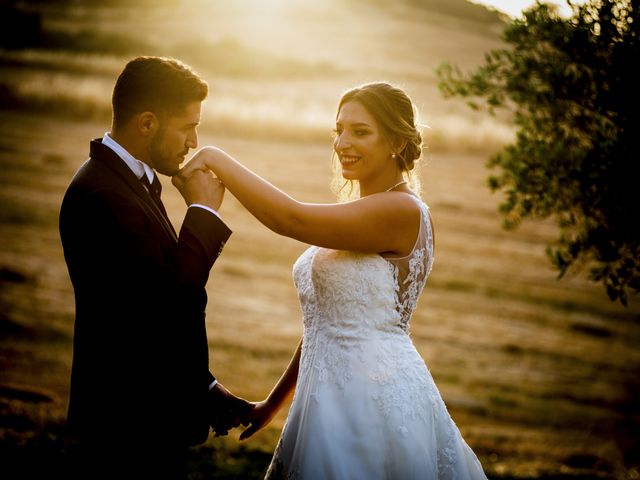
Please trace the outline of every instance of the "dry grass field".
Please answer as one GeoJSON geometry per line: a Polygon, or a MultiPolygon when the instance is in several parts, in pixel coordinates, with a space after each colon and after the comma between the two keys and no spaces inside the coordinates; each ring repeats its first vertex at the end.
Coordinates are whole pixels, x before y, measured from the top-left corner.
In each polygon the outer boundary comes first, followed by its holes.
{"type": "MultiPolygon", "coordinates": [[[[395,2],[344,0],[298,3],[277,0],[261,3],[198,1],[115,3],[90,10],[81,3],[41,5],[43,26],[57,32],[95,31],[151,46],[140,53],[172,53],[190,62],[211,82],[211,96],[205,105],[200,144],[217,144],[300,201],[333,201],[329,190],[332,122],[336,102],[344,88],[366,81],[384,79],[404,85],[421,109],[424,122],[430,125],[422,167],[423,197],[432,208],[437,242],[435,266],[412,322],[411,335],[441,390],[449,410],[491,478],[640,478],[640,301],[633,297],[628,308],[610,302],[602,289],[577,274],[558,281],[543,251],[556,236],[553,222],[526,223],[514,232],[503,231],[497,208],[501,198],[487,190],[485,161],[511,134],[507,123],[472,114],[464,106],[438,97],[433,70],[440,61],[451,60],[467,67],[482,61],[483,52],[499,46],[500,25],[479,10],[447,10],[434,8],[435,2],[395,2]]],[[[64,421],[70,369],[74,304],[57,230],[58,210],[66,185],[88,153],[88,141],[108,131],[110,88],[129,54],[123,53],[34,48],[26,50],[0,50],[0,91],[8,100],[0,110],[0,477],[29,479],[59,469],[65,453],[64,421]]],[[[207,317],[212,371],[233,392],[255,401],[264,398],[285,367],[302,331],[301,315],[291,277],[291,265],[307,246],[275,235],[246,213],[230,194],[220,212],[234,233],[209,277],[207,317]]],[[[246,442],[238,442],[238,430],[223,438],[211,438],[191,456],[191,479],[262,477],[286,415],[284,410],[269,427],[246,442]]],[[[186,206],[166,178],[163,197],[174,224],[179,227],[186,206]]]]}

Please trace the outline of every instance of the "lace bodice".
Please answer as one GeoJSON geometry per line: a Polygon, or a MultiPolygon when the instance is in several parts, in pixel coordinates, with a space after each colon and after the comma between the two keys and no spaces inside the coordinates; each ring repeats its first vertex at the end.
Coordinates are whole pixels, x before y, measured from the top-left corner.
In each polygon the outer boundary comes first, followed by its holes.
{"type": "Polygon", "coordinates": [[[427,205],[420,201],[421,217],[419,232],[413,250],[407,257],[395,258],[378,255],[311,247],[301,255],[294,265],[293,274],[304,316],[305,328],[313,328],[319,313],[322,318],[324,328],[337,328],[346,333],[369,327],[384,331],[399,329],[408,332],[410,320],[432,267],[434,257],[432,228],[427,205]]]}

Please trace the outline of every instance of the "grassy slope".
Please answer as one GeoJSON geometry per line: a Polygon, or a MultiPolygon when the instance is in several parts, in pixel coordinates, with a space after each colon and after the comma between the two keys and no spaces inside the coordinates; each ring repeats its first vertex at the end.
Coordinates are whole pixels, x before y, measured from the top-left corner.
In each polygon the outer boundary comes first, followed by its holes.
{"type": "MultiPolygon", "coordinates": [[[[447,57],[471,65],[486,49],[498,44],[487,28],[422,8],[396,6],[390,11],[355,2],[341,4],[356,22],[337,21],[332,11],[316,6],[283,15],[308,33],[293,43],[296,32],[284,27],[266,37],[267,23],[225,11],[224,21],[188,8],[176,23],[169,7],[156,9],[143,20],[136,9],[96,9],[89,24],[81,8],[66,16],[47,14],[47,23],[61,29],[78,25],[122,29],[153,41],[162,32],[176,43],[189,40],[186,32],[197,32],[213,44],[240,31],[243,45],[287,58],[284,64],[272,59],[254,76],[246,63],[225,73],[196,55],[193,63],[207,74],[214,89],[205,113],[201,143],[218,143],[277,185],[303,201],[328,201],[330,143],[326,133],[338,93],[347,86],[381,76],[405,84],[426,113],[428,122],[451,142],[432,143],[422,173],[426,201],[431,205],[437,230],[437,257],[435,267],[412,323],[412,337],[426,360],[458,425],[493,477],[536,477],[547,475],[621,476],[624,452],[637,452],[638,352],[640,306],[636,302],[627,310],[608,302],[600,288],[576,277],[557,282],[544,257],[544,243],[554,238],[552,224],[529,224],[514,233],[502,232],[494,198],[485,187],[484,154],[442,149],[471,134],[465,110],[437,99],[431,67],[447,57]],[[279,75],[270,66],[283,67],[289,61],[304,73],[279,75]]],[[[39,104],[49,112],[0,112],[3,133],[0,143],[0,225],[0,436],[5,453],[25,470],[47,470],[58,464],[63,442],[58,430],[65,413],[72,339],[73,299],[57,236],[57,211],[65,186],[86,155],[90,138],[102,134],[109,125],[98,107],[95,120],[75,119],[56,120],[55,102],[50,97],[39,104]]],[[[291,240],[279,238],[254,221],[229,195],[222,212],[235,233],[210,276],[208,313],[212,366],[225,385],[252,400],[265,396],[284,368],[301,332],[300,313],[290,275],[292,263],[306,246],[291,240]]],[[[57,78],[69,105],[87,105],[74,99],[79,94],[103,103],[123,59],[119,56],[31,53],[36,59],[17,52],[18,63],[2,66],[5,82],[39,78],[42,86],[57,78]]],[[[212,439],[192,457],[195,478],[259,478],[273,448],[286,413],[282,412],[270,427],[248,443],[236,444],[237,431],[228,439],[212,439]]],[[[163,197],[177,226],[185,210],[181,198],[168,184],[163,197]]]]}

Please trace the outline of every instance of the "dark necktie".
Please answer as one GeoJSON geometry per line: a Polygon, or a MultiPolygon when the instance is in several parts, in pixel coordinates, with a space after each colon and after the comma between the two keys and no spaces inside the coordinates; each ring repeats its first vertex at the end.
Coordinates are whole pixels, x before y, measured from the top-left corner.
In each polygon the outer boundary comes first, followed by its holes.
{"type": "Polygon", "coordinates": [[[154,174],[152,183],[150,183],[146,174],[144,172],[140,180],[147,189],[151,197],[166,218],[167,216],[166,211],[161,201],[161,192],[162,188],[161,183],[156,175],[154,174]]]}

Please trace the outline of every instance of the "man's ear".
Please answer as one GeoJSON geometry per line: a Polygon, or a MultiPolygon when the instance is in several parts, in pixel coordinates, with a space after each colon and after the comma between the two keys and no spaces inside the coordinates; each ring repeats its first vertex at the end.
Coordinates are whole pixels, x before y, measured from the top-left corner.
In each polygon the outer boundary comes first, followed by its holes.
{"type": "Polygon", "coordinates": [[[159,128],[159,120],[157,116],[152,112],[143,112],[137,116],[137,127],[138,131],[142,136],[147,137],[151,137],[156,133],[159,128]]]}

